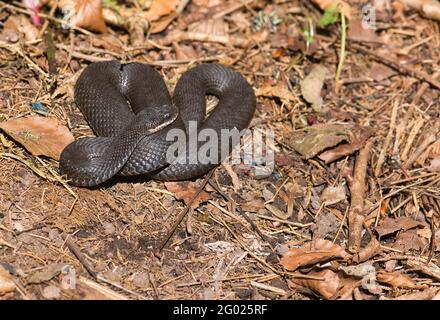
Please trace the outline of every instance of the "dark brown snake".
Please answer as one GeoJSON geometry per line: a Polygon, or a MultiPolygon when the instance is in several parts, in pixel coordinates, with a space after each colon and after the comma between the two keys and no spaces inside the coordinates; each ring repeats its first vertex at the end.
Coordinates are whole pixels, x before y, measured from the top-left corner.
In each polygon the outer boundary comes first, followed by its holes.
{"type": "MultiPolygon", "coordinates": [[[[117,60],[91,63],[81,74],[75,86],[75,100],[76,104],[97,136],[84,138],[75,141],[66,147],[61,154],[60,170],[73,185],[88,187],[98,185],[117,175],[127,176],[146,175],[152,179],[167,180],[183,180],[201,176],[215,166],[229,154],[234,142],[225,147],[225,141],[220,141],[222,129],[245,129],[249,124],[255,111],[256,99],[252,88],[240,74],[220,64],[203,64],[189,70],[182,75],[177,84],[172,99],[166,85],[159,73],[149,66],[139,63],[120,64],[117,60]],[[174,142],[166,138],[171,129],[181,129],[188,145],[190,141],[189,126],[190,120],[197,124],[197,132],[207,128],[213,130],[219,138],[217,151],[219,162],[209,163],[197,160],[194,164],[187,160],[194,154],[187,149],[179,153],[176,160],[170,162],[166,152],[174,142]],[[214,95],[219,99],[216,109],[206,118],[206,98],[207,94],[214,95]]],[[[198,141],[195,145],[198,152],[204,143],[198,141]]]]}

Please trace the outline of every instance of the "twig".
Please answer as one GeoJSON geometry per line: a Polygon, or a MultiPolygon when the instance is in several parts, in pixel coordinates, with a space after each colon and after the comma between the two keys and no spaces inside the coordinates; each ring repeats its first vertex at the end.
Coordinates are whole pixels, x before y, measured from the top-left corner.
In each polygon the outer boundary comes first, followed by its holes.
{"type": "Polygon", "coordinates": [[[356,160],[353,179],[349,184],[351,196],[351,203],[348,215],[349,231],[348,247],[351,253],[357,252],[360,247],[361,238],[361,234],[365,217],[363,214],[364,202],[364,194],[367,165],[372,143],[370,139],[361,150],[356,160]]]}
{"type": "Polygon", "coordinates": [[[92,268],[82,253],[79,247],[71,241],[70,236],[69,234],[65,239],[65,243],[66,245],[79,261],[84,267],[89,274],[96,280],[97,278],[97,274],[96,272],[92,270],[92,268]]]}
{"type": "Polygon", "coordinates": [[[396,123],[397,113],[400,100],[396,99],[392,110],[389,130],[384,142],[380,153],[378,158],[377,163],[375,170],[374,176],[379,177],[384,160],[393,135],[395,129],[396,123]]]}
{"type": "Polygon", "coordinates": [[[155,251],[155,255],[160,258],[160,253],[168,242],[172,236],[175,232],[177,228],[190,209],[192,204],[198,197],[208,182],[212,175],[215,170],[215,168],[214,168],[210,170],[210,171],[206,176],[197,191],[193,196],[189,202],[184,210],[180,213],[175,222],[164,239],[160,242],[159,246],[157,247],[155,251]]]}
{"type": "Polygon", "coordinates": [[[414,69],[404,65],[399,64],[392,60],[374,51],[369,50],[358,44],[350,43],[349,48],[356,50],[369,55],[373,58],[378,62],[389,66],[394,69],[403,74],[412,76],[422,81],[426,82],[430,84],[434,87],[440,90],[440,82],[436,80],[423,71],[418,71],[414,69]]]}
{"type": "Polygon", "coordinates": [[[335,82],[336,92],[338,92],[341,84],[340,81],[340,76],[345,59],[346,53],[346,28],[347,30],[345,16],[342,12],[340,13],[341,19],[341,29],[342,27],[341,36],[341,45],[340,56],[338,66],[337,68],[335,82]]]}

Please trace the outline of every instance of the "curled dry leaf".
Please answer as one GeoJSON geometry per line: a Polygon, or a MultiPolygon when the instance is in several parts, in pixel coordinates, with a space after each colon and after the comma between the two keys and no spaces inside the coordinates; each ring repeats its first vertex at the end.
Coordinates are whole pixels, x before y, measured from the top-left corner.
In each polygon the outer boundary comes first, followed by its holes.
{"type": "Polygon", "coordinates": [[[178,0],[153,0],[149,9],[147,12],[146,16],[149,21],[155,21],[159,19],[160,17],[165,16],[174,12],[175,12],[176,9],[180,1],[178,0]]]}
{"type": "Polygon", "coordinates": [[[256,93],[257,96],[272,97],[270,98],[275,97],[279,98],[282,102],[286,103],[293,102],[297,100],[293,94],[289,89],[287,85],[280,81],[277,85],[270,85],[272,84],[265,85],[259,88],[257,88],[256,93]]]}
{"type": "Polygon", "coordinates": [[[306,279],[296,278],[287,280],[289,286],[293,289],[297,289],[298,287],[302,287],[310,290],[316,294],[328,299],[336,294],[340,286],[340,279],[337,273],[327,269],[319,272],[311,272],[309,275],[316,277],[320,277],[324,280],[306,279]]]}
{"type": "Polygon", "coordinates": [[[102,0],[60,0],[59,6],[65,14],[65,19],[70,25],[103,33],[107,33],[107,29],[103,15],[102,6],[102,0]]]}
{"type": "Polygon", "coordinates": [[[58,160],[63,149],[75,139],[72,134],[68,129],[68,128],[60,124],[57,119],[37,116],[32,116],[25,118],[20,118],[0,123],[0,129],[4,130],[7,134],[24,146],[30,153],[36,156],[43,155],[58,160]]]}
{"type": "Polygon", "coordinates": [[[329,71],[325,67],[320,65],[315,65],[312,70],[300,83],[301,91],[302,95],[307,102],[311,103],[314,111],[319,112],[321,111],[323,100],[321,96],[321,92],[324,82],[325,78],[329,75],[329,71]]]}
{"type": "Polygon", "coordinates": [[[400,272],[394,271],[396,272],[387,272],[384,270],[379,270],[377,273],[377,281],[390,285],[392,288],[415,289],[424,289],[428,287],[424,285],[418,285],[408,276],[400,272]]]}
{"type": "MultiPolygon", "coordinates": [[[[165,186],[169,192],[174,193],[177,199],[182,200],[188,205],[195,194],[198,190],[198,186],[193,182],[165,182],[165,186]]],[[[207,201],[211,198],[210,194],[202,190],[200,194],[197,198],[192,204],[191,207],[195,209],[202,203],[207,201]]]]}
{"type": "Polygon", "coordinates": [[[365,248],[363,248],[357,253],[353,256],[353,261],[356,263],[360,263],[368,260],[374,256],[382,252],[381,246],[379,241],[375,238],[373,237],[365,248]]]}
{"type": "Polygon", "coordinates": [[[14,282],[11,276],[7,270],[5,270],[1,265],[0,267],[0,296],[1,296],[7,293],[12,292],[14,291],[16,287],[14,282]]]}
{"type": "Polygon", "coordinates": [[[322,124],[309,127],[304,130],[295,132],[285,143],[292,147],[306,159],[309,159],[326,149],[335,146],[343,141],[351,141],[351,133],[344,125],[334,125],[322,124]]]}
{"type": "Polygon", "coordinates": [[[393,218],[385,218],[385,220],[375,229],[379,235],[381,237],[387,235],[392,234],[400,230],[407,230],[421,226],[423,226],[423,224],[413,219],[408,217],[403,216],[395,219],[393,218]]]}
{"type": "Polygon", "coordinates": [[[307,243],[304,247],[300,248],[292,248],[286,253],[282,257],[280,262],[282,266],[288,270],[293,271],[299,268],[299,267],[313,265],[319,263],[325,262],[336,259],[347,259],[349,255],[343,248],[335,244],[330,241],[322,239],[317,239],[314,243],[314,247],[312,247],[312,243],[307,243]]]}
{"type": "Polygon", "coordinates": [[[229,29],[228,24],[221,18],[217,19],[205,19],[199,22],[193,24],[188,27],[188,36],[192,39],[200,41],[215,42],[226,44],[230,43],[229,42],[229,34],[228,36],[229,29]]]}
{"type": "Polygon", "coordinates": [[[374,131],[371,127],[358,127],[353,130],[352,138],[350,143],[342,143],[334,148],[323,152],[317,156],[327,164],[337,160],[343,157],[351,155],[362,148],[367,140],[373,135],[374,131]]]}

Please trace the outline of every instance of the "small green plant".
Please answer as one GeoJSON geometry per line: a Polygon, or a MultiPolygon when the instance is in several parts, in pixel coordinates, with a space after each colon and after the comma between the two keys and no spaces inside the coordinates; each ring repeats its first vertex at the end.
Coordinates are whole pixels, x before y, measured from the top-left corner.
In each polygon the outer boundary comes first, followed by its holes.
{"type": "Polygon", "coordinates": [[[345,58],[346,52],[346,38],[347,28],[345,15],[341,12],[340,8],[336,5],[327,8],[319,21],[319,25],[322,27],[326,27],[331,24],[337,23],[340,18],[341,24],[341,46],[338,65],[335,78],[336,86],[336,91],[338,91],[340,82],[340,76],[345,58]]]}
{"type": "Polygon", "coordinates": [[[310,47],[314,40],[315,35],[315,31],[312,18],[310,17],[308,17],[308,26],[306,30],[303,30],[303,33],[305,37],[306,41],[306,52],[308,52],[310,47]]]}

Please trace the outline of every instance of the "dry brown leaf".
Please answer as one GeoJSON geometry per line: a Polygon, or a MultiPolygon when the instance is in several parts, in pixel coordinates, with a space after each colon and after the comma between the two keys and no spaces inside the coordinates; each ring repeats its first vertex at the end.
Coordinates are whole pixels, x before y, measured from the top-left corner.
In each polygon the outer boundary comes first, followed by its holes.
{"type": "Polygon", "coordinates": [[[383,220],[375,230],[376,230],[380,237],[387,235],[392,234],[400,230],[407,230],[418,227],[419,226],[423,226],[423,224],[413,219],[408,217],[403,216],[395,219],[394,218],[390,218],[388,217],[383,220]]]}
{"type": "Polygon", "coordinates": [[[349,24],[347,35],[349,39],[358,41],[363,42],[379,42],[379,37],[378,37],[373,29],[365,28],[364,27],[362,23],[362,20],[358,18],[351,20],[349,24]]]}
{"type": "Polygon", "coordinates": [[[20,118],[0,123],[0,129],[4,130],[7,134],[24,146],[30,153],[36,156],[43,155],[58,160],[63,149],[69,144],[74,141],[74,137],[67,127],[60,124],[57,119],[37,116],[30,116],[32,117],[20,118]]]}
{"type": "Polygon", "coordinates": [[[37,39],[39,32],[38,28],[29,21],[28,18],[22,15],[11,15],[5,22],[2,31],[0,35],[0,39],[3,39],[9,42],[18,42],[19,38],[23,38],[27,41],[33,41],[37,39]]]}
{"type": "Polygon", "coordinates": [[[193,47],[189,45],[180,44],[174,41],[173,46],[176,55],[176,59],[181,60],[188,60],[197,58],[197,54],[193,47]]]}
{"type": "Polygon", "coordinates": [[[259,198],[253,200],[244,202],[240,204],[240,208],[241,207],[243,211],[256,213],[257,212],[265,207],[265,204],[263,200],[259,198]]]}
{"type": "Polygon", "coordinates": [[[300,248],[291,248],[287,253],[283,255],[280,261],[281,265],[288,270],[293,271],[299,268],[299,267],[313,265],[319,263],[325,262],[336,259],[347,259],[349,256],[342,247],[324,239],[318,239],[314,241],[314,246],[312,249],[312,243],[307,243],[304,247],[300,248]]]}
{"type": "Polygon", "coordinates": [[[406,252],[411,251],[409,250],[422,251],[426,246],[427,248],[428,240],[422,237],[417,234],[417,230],[409,230],[398,234],[396,240],[392,246],[393,248],[401,251],[406,252]]]}
{"type": "Polygon", "coordinates": [[[99,32],[106,33],[107,29],[103,15],[102,4],[102,0],[60,0],[59,6],[63,12],[66,12],[68,17],[67,21],[70,25],[99,32]]]}
{"type": "Polygon", "coordinates": [[[369,138],[373,135],[374,131],[371,127],[361,127],[353,130],[353,136],[350,143],[343,143],[339,145],[332,149],[323,152],[317,156],[327,164],[346,156],[351,155],[355,152],[362,148],[367,140],[369,138]]]}
{"type": "Polygon", "coordinates": [[[368,260],[374,256],[382,252],[381,246],[379,241],[374,237],[373,237],[365,248],[362,248],[359,252],[354,255],[353,260],[355,263],[359,263],[364,262],[368,260]]]}
{"type": "Polygon", "coordinates": [[[285,103],[287,103],[292,102],[297,100],[293,94],[286,85],[281,82],[280,82],[276,85],[266,85],[262,87],[258,88],[257,87],[256,94],[258,96],[273,97],[277,97],[278,98],[285,103]]]}
{"type": "Polygon", "coordinates": [[[152,34],[159,33],[165,30],[171,23],[171,22],[175,20],[177,16],[177,14],[172,14],[165,16],[158,19],[158,20],[151,23],[150,33],[152,34]]]}
{"type": "Polygon", "coordinates": [[[337,203],[346,199],[345,187],[341,185],[334,187],[330,186],[325,188],[322,192],[320,198],[321,202],[326,204],[327,205],[331,205],[337,203]]]}
{"type": "Polygon", "coordinates": [[[216,42],[226,44],[230,43],[229,34],[229,25],[221,18],[216,19],[205,19],[199,22],[193,24],[188,27],[188,37],[194,40],[201,41],[212,42],[216,42]]]}
{"type": "Polygon", "coordinates": [[[292,147],[306,159],[309,159],[326,149],[335,146],[343,141],[351,141],[351,134],[347,127],[342,125],[336,125],[320,124],[309,127],[304,130],[295,132],[285,143],[292,147]]]}
{"type": "Polygon", "coordinates": [[[10,274],[10,273],[1,266],[0,267],[0,296],[1,296],[7,293],[12,292],[14,291],[16,287],[11,275],[10,274]]]}
{"type": "Polygon", "coordinates": [[[48,266],[42,270],[38,270],[28,276],[27,283],[32,284],[36,284],[48,281],[60,274],[62,270],[68,264],[62,263],[55,263],[48,266]]]}
{"type": "Polygon", "coordinates": [[[417,285],[411,278],[404,274],[400,272],[394,271],[396,272],[387,272],[384,270],[379,270],[377,273],[377,281],[390,285],[392,288],[415,289],[423,289],[427,288],[426,286],[422,285],[417,285]]]}
{"type": "Polygon", "coordinates": [[[149,9],[146,14],[147,19],[150,21],[155,21],[159,19],[160,17],[165,16],[174,12],[175,12],[176,9],[180,1],[178,0],[153,0],[149,9]]]}
{"type": "Polygon", "coordinates": [[[320,277],[325,280],[304,279],[296,278],[287,280],[288,284],[292,289],[296,289],[298,286],[306,288],[310,290],[316,294],[328,299],[336,294],[340,286],[340,278],[337,273],[327,269],[319,272],[312,272],[308,274],[315,277],[320,277]]]}
{"type": "Polygon", "coordinates": [[[325,78],[329,75],[329,71],[323,66],[319,65],[315,65],[310,73],[300,82],[301,92],[302,95],[307,102],[311,103],[314,111],[320,112],[322,108],[323,100],[321,96],[321,92],[324,82],[325,78]]]}
{"type": "MultiPolygon", "coordinates": [[[[168,191],[174,193],[177,199],[182,200],[188,205],[193,197],[196,193],[199,187],[193,182],[165,182],[165,185],[168,191]]],[[[203,190],[191,206],[194,209],[198,207],[202,203],[208,201],[212,196],[208,193],[203,190]]]]}

